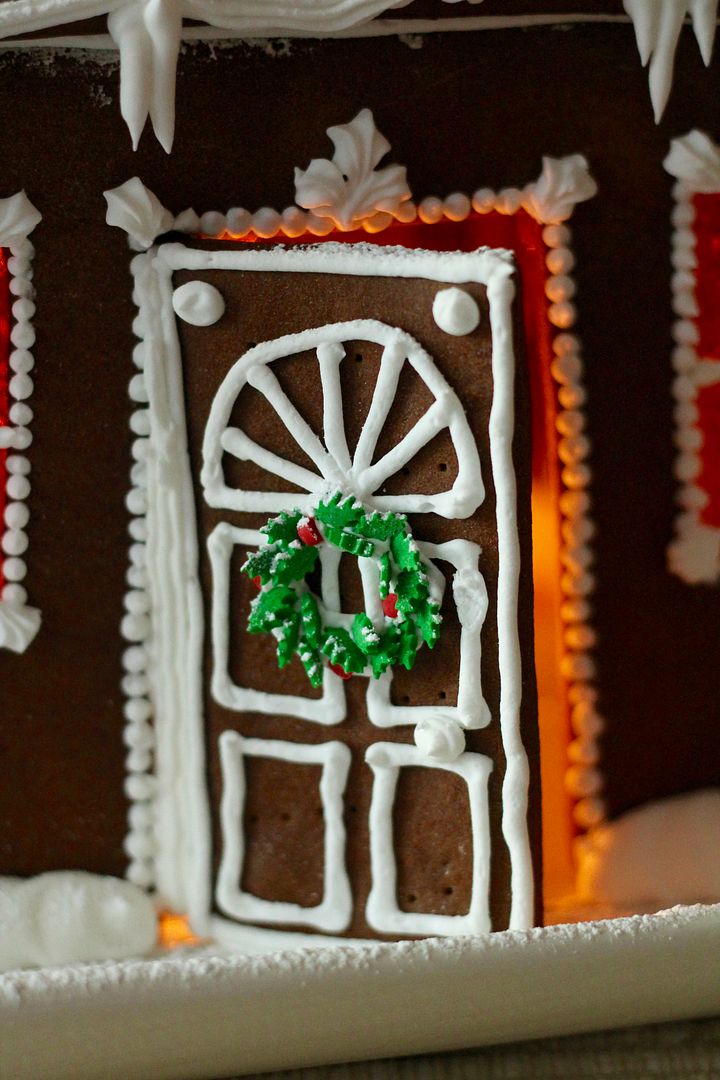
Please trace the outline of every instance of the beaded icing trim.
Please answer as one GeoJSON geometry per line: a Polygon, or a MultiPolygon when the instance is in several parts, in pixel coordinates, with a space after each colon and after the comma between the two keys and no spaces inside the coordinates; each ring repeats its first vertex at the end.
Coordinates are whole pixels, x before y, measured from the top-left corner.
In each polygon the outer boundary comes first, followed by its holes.
{"type": "Polygon", "coordinates": [[[7,415],[0,420],[0,450],[5,451],[4,472],[5,499],[3,519],[5,528],[0,541],[2,551],[0,609],[0,646],[19,653],[24,652],[37,633],[41,622],[40,611],[28,606],[28,593],[24,583],[27,571],[26,556],[29,544],[27,529],[30,512],[26,501],[31,491],[30,478],[31,465],[26,453],[32,442],[33,411],[28,402],[34,387],[31,373],[34,367],[34,358],[31,350],[36,340],[32,321],[35,311],[32,265],[34,250],[29,235],[42,217],[22,191],[11,197],[0,201],[0,246],[6,252],[10,316],[7,362],[7,415]]]}

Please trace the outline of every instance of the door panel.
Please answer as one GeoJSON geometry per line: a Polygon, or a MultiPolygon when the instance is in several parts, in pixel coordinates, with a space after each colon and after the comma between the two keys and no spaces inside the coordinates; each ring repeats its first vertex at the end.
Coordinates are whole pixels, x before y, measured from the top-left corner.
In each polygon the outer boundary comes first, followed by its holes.
{"type": "MultiPolygon", "coordinates": [[[[345,248],[342,272],[328,273],[302,251],[282,254],[263,252],[186,252],[175,246],[166,256],[174,288],[190,280],[208,281],[222,292],[227,312],[215,326],[200,328],[179,323],[190,465],[198,521],[199,573],[206,627],[203,656],[204,710],[211,814],[212,876],[218,883],[218,906],[225,916],[266,925],[360,937],[464,932],[532,923],[531,847],[538,865],[539,814],[526,823],[525,762],[529,762],[531,806],[537,808],[538,759],[533,668],[529,498],[530,470],[529,407],[525,364],[518,364],[513,391],[509,320],[502,321],[486,265],[476,275],[470,255],[425,257],[404,252],[401,276],[382,274],[382,260],[345,248]],[[405,512],[422,551],[445,578],[442,633],[436,651],[420,648],[413,671],[398,670],[377,681],[360,674],[345,682],[328,671],[321,693],[313,691],[298,660],[278,671],[270,642],[246,633],[252,588],[239,571],[243,552],[259,541],[258,527],[280,509],[304,508],[311,475],[355,493],[377,509],[405,512]],[[294,909],[282,894],[270,909],[266,898],[242,893],[242,747],[261,757],[264,744],[269,759],[281,745],[285,754],[324,754],[336,746],[349,755],[343,801],[342,863],[346,868],[352,902],[345,919],[294,909]],[[395,827],[388,793],[397,784],[411,821],[423,810],[423,843],[441,852],[450,869],[445,900],[438,899],[438,876],[417,876],[412,910],[398,896],[384,853],[402,843],[398,865],[406,868],[414,839],[395,827]],[[432,319],[432,301],[455,273],[481,309],[480,328],[465,337],[450,337],[432,319]],[[452,761],[429,760],[414,746],[414,727],[420,720],[463,733],[466,752],[452,761]],[[418,343],[423,358],[414,368],[405,355],[388,363],[388,348],[398,329],[418,343]],[[404,783],[404,770],[437,775],[438,783],[404,783]],[[446,384],[459,396],[463,413],[447,412],[446,384]],[[519,436],[502,444],[515,409],[519,436]],[[249,350],[266,365],[260,375],[244,357],[249,350]],[[497,386],[499,354],[507,366],[504,389],[497,386]],[[441,773],[460,782],[451,800],[441,773]],[[495,513],[500,502],[505,533],[499,537],[495,513]],[[468,260],[459,272],[452,267],[455,258],[468,260]]],[[[322,586],[345,613],[373,607],[373,578],[352,560],[329,555],[322,586]]],[[[299,815],[319,805],[316,783],[296,792],[299,815]]],[[[326,850],[323,896],[340,862],[326,850]]],[[[287,896],[299,868],[288,869],[287,896]]]]}

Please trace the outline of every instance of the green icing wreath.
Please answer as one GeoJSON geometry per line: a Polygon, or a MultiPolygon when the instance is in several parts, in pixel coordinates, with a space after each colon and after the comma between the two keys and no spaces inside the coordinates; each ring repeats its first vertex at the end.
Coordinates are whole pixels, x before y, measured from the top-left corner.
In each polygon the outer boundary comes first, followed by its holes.
{"type": "Polygon", "coordinates": [[[283,669],[297,653],[314,688],[321,685],[325,663],[343,677],[367,672],[378,678],[395,663],[411,669],[422,641],[432,649],[440,635],[440,604],[432,597],[427,569],[404,515],[369,511],[353,497],[337,493],[318,503],[313,517],[298,511],[284,512],[269,520],[261,530],[269,542],[246,560],[241,570],[259,587],[259,594],[252,602],[248,625],[249,633],[272,633],[276,639],[278,664],[283,669]],[[323,542],[355,556],[378,560],[380,596],[384,615],[384,627],[379,630],[364,611],[353,616],[348,628],[324,622],[324,607],[305,581],[316,567],[323,542]]]}

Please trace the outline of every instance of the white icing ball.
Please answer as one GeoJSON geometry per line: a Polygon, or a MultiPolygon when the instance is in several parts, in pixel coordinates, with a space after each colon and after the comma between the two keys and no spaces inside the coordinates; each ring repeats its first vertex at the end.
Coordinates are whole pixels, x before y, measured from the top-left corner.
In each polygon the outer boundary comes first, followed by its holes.
{"type": "Polygon", "coordinates": [[[4,585],[0,594],[1,598],[4,602],[21,606],[27,604],[28,596],[26,589],[21,585],[13,583],[4,585]]]}
{"type": "Polygon", "coordinates": [[[0,971],[21,967],[123,958],[146,953],[155,945],[157,929],[155,907],[149,896],[127,881],[78,872],[54,872],[27,879],[0,877],[0,886],[0,971]]]}
{"type": "Polygon", "coordinates": [[[221,318],[225,310],[225,302],[219,291],[213,286],[208,283],[200,281],[190,281],[179,287],[174,291],[172,300],[173,308],[178,317],[192,325],[202,327],[212,325],[221,318]]]}
{"type": "Polygon", "coordinates": [[[465,748],[465,735],[461,728],[451,721],[439,717],[421,721],[416,727],[414,733],[414,743],[425,756],[439,762],[451,762],[457,759],[463,752],[465,748]]]}
{"type": "Polygon", "coordinates": [[[463,336],[472,333],[480,323],[480,312],[477,302],[470,294],[456,287],[450,287],[437,292],[433,302],[433,317],[440,329],[453,336],[463,336]]]}

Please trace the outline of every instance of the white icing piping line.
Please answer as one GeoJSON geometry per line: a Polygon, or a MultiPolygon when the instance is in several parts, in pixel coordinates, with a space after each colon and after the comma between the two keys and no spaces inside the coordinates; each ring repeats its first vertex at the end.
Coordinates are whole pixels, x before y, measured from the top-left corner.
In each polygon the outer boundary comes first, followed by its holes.
{"type": "Polygon", "coordinates": [[[8,416],[11,426],[0,427],[0,448],[8,450],[5,469],[7,500],[4,513],[5,530],[1,537],[3,586],[0,601],[0,646],[17,653],[23,653],[37,633],[41,623],[41,614],[37,609],[27,606],[28,594],[23,582],[27,572],[25,557],[29,543],[26,529],[30,515],[26,500],[30,493],[30,462],[25,454],[32,442],[31,424],[34,412],[27,403],[34,388],[30,373],[35,365],[31,350],[36,340],[32,321],[35,311],[31,264],[35,249],[27,236],[42,217],[21,191],[9,199],[0,200],[0,246],[8,251],[9,292],[15,299],[11,304],[12,327],[10,331],[9,378],[8,390],[10,404],[8,416]]]}
{"type": "Polygon", "coordinates": [[[694,320],[699,314],[695,290],[696,247],[694,197],[695,193],[720,193],[720,149],[698,130],[672,141],[670,153],[664,163],[667,171],[678,179],[673,189],[675,204],[672,214],[672,285],[673,307],[676,318],[673,328],[674,346],[672,360],[675,376],[672,386],[675,428],[674,440],[677,451],[673,472],[680,486],[675,499],[681,509],[675,520],[675,535],[667,551],[668,568],[687,584],[713,584],[720,576],[720,530],[701,522],[701,512],[708,502],[708,493],[695,483],[702,466],[700,455],[704,442],[702,430],[697,426],[699,416],[697,404],[698,389],[720,380],[720,362],[703,358],[697,352],[698,330],[694,320]]]}
{"type": "MultiPolygon", "coordinates": [[[[602,24],[630,26],[633,20],[626,14],[557,13],[549,14],[506,16],[471,16],[431,19],[395,19],[379,18],[340,30],[326,31],[319,29],[288,29],[281,26],[261,26],[255,29],[237,30],[208,25],[182,25],[182,39],[184,43],[230,41],[264,41],[270,39],[295,39],[328,40],[396,36],[401,37],[448,32],[539,28],[567,25],[602,24]]],[[[28,39],[8,38],[0,41],[0,48],[17,49],[60,48],[108,51],[119,51],[119,47],[110,34],[74,35],[54,34],[48,37],[28,39]]],[[[690,25],[689,17],[684,23],[690,25]]]]}
{"type": "MultiPolygon", "coordinates": [[[[150,423],[147,406],[148,396],[144,377],[146,346],[141,340],[133,349],[133,360],[138,370],[129,383],[129,397],[136,406],[130,418],[130,427],[135,437],[131,449],[133,464],[130,471],[131,487],[126,498],[126,505],[131,517],[129,531],[132,542],[129,549],[128,588],[124,600],[125,613],[121,623],[121,634],[128,643],[122,658],[125,673],[121,685],[126,698],[123,711],[126,722],[123,737],[127,747],[125,792],[130,803],[127,833],[124,846],[129,860],[126,876],[131,882],[146,889],[155,884],[154,800],[156,792],[153,771],[154,730],[151,723],[153,712],[150,696],[148,642],[151,629],[146,565],[147,513],[147,457],[149,446],[150,423]]],[[[138,337],[142,334],[141,298],[136,284],[132,295],[138,311],[133,328],[138,337]]],[[[134,279],[147,270],[147,257],[139,256],[131,266],[134,279]]]]}

